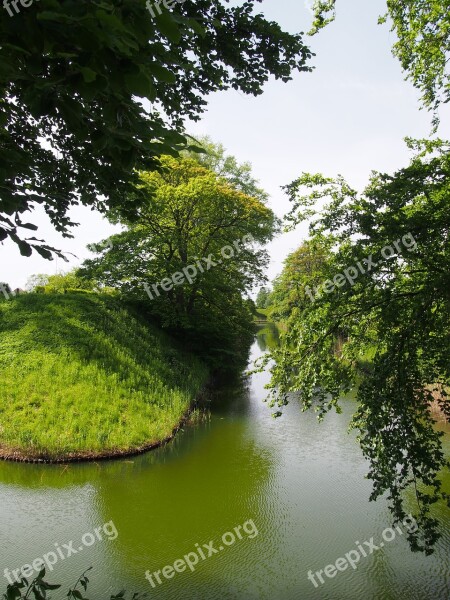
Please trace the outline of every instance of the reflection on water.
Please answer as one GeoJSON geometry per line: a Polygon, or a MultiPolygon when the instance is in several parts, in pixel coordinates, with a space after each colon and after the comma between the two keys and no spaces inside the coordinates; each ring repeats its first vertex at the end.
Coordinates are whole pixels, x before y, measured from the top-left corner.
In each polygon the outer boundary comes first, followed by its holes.
{"type": "Polygon", "coordinates": [[[274,348],[278,346],[280,337],[279,332],[275,324],[271,322],[266,323],[268,324],[260,325],[258,327],[258,332],[256,338],[256,342],[260,351],[263,352],[274,348]]]}
{"type": "MultiPolygon", "coordinates": [[[[448,598],[450,531],[448,510],[441,506],[438,511],[445,532],[434,557],[412,554],[402,535],[360,562],[356,568],[342,572],[316,589],[307,577],[308,570],[318,571],[356,547],[354,542],[380,538],[382,531],[392,523],[385,502],[368,503],[371,485],[364,477],[368,469],[353,435],[346,432],[355,405],[351,399],[343,401],[343,415],[330,414],[323,424],[318,424],[313,413],[302,413],[294,402],[288,406],[282,419],[274,420],[268,407],[262,401],[266,394],[267,373],[259,373],[221,390],[213,400],[211,421],[183,432],[168,446],[140,457],[104,463],[53,467],[0,463],[0,509],[2,541],[0,548],[0,578],[4,568],[14,569],[52,550],[55,543],[79,542],[82,535],[112,519],[120,534],[116,540],[100,542],[57,564],[49,579],[70,585],[86,567],[94,565],[90,597],[101,598],[123,587],[131,591],[148,591],[153,599],[202,599],[271,600],[324,599],[441,600],[448,598]],[[194,572],[180,573],[153,590],[143,576],[146,569],[153,573],[196,549],[195,544],[206,544],[252,518],[260,534],[252,539],[243,539],[199,564],[194,572]]],[[[252,360],[277,341],[276,328],[262,327],[252,350],[252,360]]]]}

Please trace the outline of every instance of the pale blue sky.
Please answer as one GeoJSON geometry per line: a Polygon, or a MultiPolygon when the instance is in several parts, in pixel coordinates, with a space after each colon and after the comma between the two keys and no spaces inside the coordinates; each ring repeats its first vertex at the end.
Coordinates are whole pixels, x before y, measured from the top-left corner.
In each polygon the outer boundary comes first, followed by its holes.
{"type": "MultiPolygon", "coordinates": [[[[419,110],[418,93],[403,77],[399,63],[390,53],[394,38],[387,25],[377,25],[377,17],[385,11],[384,0],[338,0],[337,20],[318,35],[306,41],[316,54],[311,63],[317,69],[312,73],[300,73],[289,83],[270,81],[266,86],[264,94],[256,98],[233,92],[217,93],[210,97],[208,109],[200,123],[191,125],[190,130],[193,135],[207,134],[224,146],[241,161],[250,161],[261,184],[271,195],[270,206],[281,217],[290,206],[279,186],[291,183],[303,171],[320,172],[333,176],[341,173],[355,188],[363,189],[372,169],[390,172],[407,164],[409,154],[403,141],[404,136],[428,137],[431,127],[429,114],[419,110]]],[[[86,243],[94,243],[109,235],[114,229],[97,214],[85,209],[76,209],[70,215],[81,224],[73,230],[74,240],[65,240],[56,235],[44,217],[37,219],[41,226],[38,237],[43,237],[50,243],[77,256],[69,264],[58,261],[49,262],[37,256],[22,258],[13,244],[7,243],[0,247],[0,281],[7,281],[14,287],[24,287],[27,278],[34,273],[50,273],[71,268],[91,254],[86,249],[86,243]]],[[[291,32],[308,31],[311,21],[308,0],[264,0],[260,6],[265,15],[291,32]]],[[[269,246],[272,260],[268,274],[271,278],[280,272],[284,258],[300,244],[305,235],[305,228],[289,234],[283,234],[269,246]]],[[[450,111],[447,106],[441,113],[440,137],[450,138],[450,111]]]]}

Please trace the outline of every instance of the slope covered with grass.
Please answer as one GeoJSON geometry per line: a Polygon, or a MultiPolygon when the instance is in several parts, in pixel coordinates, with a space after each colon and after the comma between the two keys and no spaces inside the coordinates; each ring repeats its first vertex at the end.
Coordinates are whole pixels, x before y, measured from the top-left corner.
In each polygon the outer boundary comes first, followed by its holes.
{"type": "Polygon", "coordinates": [[[136,449],[168,437],[181,420],[207,379],[207,370],[197,359],[180,351],[172,340],[128,310],[114,298],[92,294],[75,293],[71,294],[28,294],[0,303],[0,451],[3,456],[19,455],[53,459],[71,456],[114,453],[136,449]]]}

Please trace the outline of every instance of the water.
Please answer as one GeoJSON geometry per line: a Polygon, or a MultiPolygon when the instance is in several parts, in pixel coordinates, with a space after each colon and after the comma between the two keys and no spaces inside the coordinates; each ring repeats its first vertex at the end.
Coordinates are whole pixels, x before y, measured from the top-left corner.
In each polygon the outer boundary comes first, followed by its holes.
{"type": "MultiPolygon", "coordinates": [[[[46,466],[0,463],[0,508],[1,528],[0,561],[0,593],[7,589],[3,569],[15,569],[59,548],[66,557],[70,540],[77,553],[56,563],[47,580],[69,586],[92,564],[88,597],[98,600],[122,589],[149,592],[149,598],[167,599],[306,600],[370,600],[444,600],[450,597],[449,577],[450,523],[449,510],[442,506],[437,509],[445,533],[432,557],[411,553],[403,535],[395,531],[395,538],[374,552],[363,558],[355,566],[314,584],[307,577],[308,571],[317,572],[371,538],[379,546],[383,531],[392,524],[385,502],[368,503],[371,485],[364,477],[368,469],[353,435],[346,432],[355,405],[351,399],[343,400],[343,415],[330,414],[323,424],[318,424],[313,413],[301,413],[296,403],[289,404],[282,419],[274,420],[263,401],[267,374],[257,374],[240,386],[231,385],[215,400],[210,422],[188,429],[166,447],[137,458],[104,463],[63,466],[46,466]],[[201,547],[206,558],[200,558],[193,571],[171,572],[153,587],[143,576],[173,563],[201,547]],[[91,547],[92,537],[81,537],[110,521],[114,524],[91,547]],[[234,530],[235,542],[227,547],[221,540],[223,533],[230,532],[224,539],[230,544],[234,530]],[[211,540],[217,552],[207,557],[211,540]],[[240,540],[234,528],[246,523],[246,529],[240,528],[240,540]]],[[[276,343],[272,332],[264,330],[251,350],[253,359],[269,344],[276,343]]],[[[52,598],[64,598],[62,591],[52,598]]]]}

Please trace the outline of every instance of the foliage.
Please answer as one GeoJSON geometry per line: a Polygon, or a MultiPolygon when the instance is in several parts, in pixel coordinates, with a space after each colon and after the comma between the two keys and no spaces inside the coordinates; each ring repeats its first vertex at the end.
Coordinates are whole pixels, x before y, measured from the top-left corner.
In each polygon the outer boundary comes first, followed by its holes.
{"type": "Polygon", "coordinates": [[[66,457],[71,453],[87,454],[130,450],[166,438],[180,421],[207,378],[206,368],[196,359],[179,350],[174,341],[110,296],[90,294],[26,294],[0,304],[0,368],[2,375],[0,382],[0,448],[5,452],[13,448],[28,456],[57,458],[66,457]]]}
{"type": "Polygon", "coordinates": [[[448,142],[408,142],[417,152],[410,165],[392,175],[375,173],[364,193],[360,196],[343,181],[305,174],[286,188],[293,206],[289,219],[292,226],[311,215],[312,207],[326,199],[332,199],[310,225],[312,243],[320,236],[330,235],[337,246],[322,265],[323,279],[344,281],[331,290],[326,281],[313,302],[301,303],[290,312],[281,349],[271,352],[276,362],[272,369],[272,405],[284,406],[294,391],[298,393],[305,411],[313,405],[321,417],[333,407],[339,408],[338,401],[342,394],[356,388],[359,407],[354,419],[363,453],[370,462],[369,478],[373,481],[372,500],[387,492],[391,510],[398,521],[405,516],[403,491],[412,485],[417,499],[419,531],[409,536],[412,548],[431,553],[438,534],[438,524],[429,511],[433,503],[449,498],[441,489],[440,472],[447,464],[430,411],[434,391],[442,410],[450,418],[450,405],[446,391],[450,385],[449,332],[450,310],[450,203],[450,156],[448,142]],[[357,370],[357,363],[372,356],[367,369],[357,370]],[[354,269],[350,280],[343,276],[350,267],[354,269]],[[338,345],[343,330],[345,335],[338,345]]]}
{"type": "Polygon", "coordinates": [[[305,241],[299,248],[288,256],[284,263],[283,272],[275,279],[271,297],[269,317],[277,321],[284,321],[296,311],[302,310],[311,300],[311,292],[323,278],[323,267],[330,254],[331,240],[317,236],[313,239],[305,241]]]}
{"type": "Polygon", "coordinates": [[[263,189],[259,187],[259,183],[253,176],[251,163],[247,162],[240,164],[234,156],[226,154],[226,150],[222,144],[218,144],[214,142],[207,136],[196,140],[197,145],[205,151],[202,153],[187,151],[183,152],[184,155],[198,161],[201,165],[210,170],[220,177],[225,179],[231,186],[247,195],[258,199],[263,202],[267,201],[269,196],[263,189]]]}
{"type": "Polygon", "coordinates": [[[34,237],[25,237],[37,228],[35,224],[24,222],[24,214],[38,206],[42,206],[56,230],[67,237],[73,224],[68,213],[72,206],[82,204],[101,211],[115,209],[131,219],[146,196],[135,187],[139,179],[138,170],[152,171],[160,167],[158,157],[162,154],[173,154],[186,145],[182,122],[187,118],[197,120],[205,107],[207,94],[231,88],[258,96],[270,75],[287,82],[292,72],[310,70],[306,64],[311,55],[299,36],[286,33],[278,25],[253,12],[254,0],[233,7],[218,0],[190,0],[177,4],[176,9],[152,17],[144,1],[128,0],[40,0],[10,16],[5,6],[0,13],[0,242],[8,238],[28,257],[34,250],[47,259],[60,252],[34,237]]]}
{"type": "Polygon", "coordinates": [[[264,268],[268,262],[267,252],[254,246],[271,240],[277,222],[273,212],[258,199],[247,195],[191,158],[176,159],[165,156],[162,161],[165,168],[162,173],[141,173],[142,188],[147,191],[147,205],[142,209],[138,225],[127,222],[127,230],[111,237],[111,248],[97,259],[85,261],[80,275],[118,289],[126,296],[143,302],[144,309],[162,325],[183,338],[213,366],[224,366],[224,356],[229,367],[239,357],[252,335],[251,323],[252,313],[251,306],[243,298],[256,283],[264,280],[264,268]],[[182,275],[187,272],[193,273],[190,280],[182,275]],[[181,279],[181,284],[172,283],[181,279]]]}
{"type": "Polygon", "coordinates": [[[48,282],[48,274],[32,274],[27,280],[25,285],[25,289],[29,292],[33,292],[38,290],[42,290],[48,282]]]}
{"type": "Polygon", "coordinates": [[[335,20],[336,16],[336,0],[314,0],[313,9],[314,18],[313,23],[308,35],[314,35],[329,24],[335,20]]]}
{"type": "Polygon", "coordinates": [[[265,309],[270,307],[271,301],[271,293],[270,289],[265,286],[261,287],[258,293],[256,300],[256,307],[265,309]]]}
{"type": "Polygon", "coordinates": [[[26,285],[27,291],[41,291],[49,293],[66,293],[70,290],[94,290],[94,283],[77,276],[77,269],[74,269],[68,272],[52,275],[38,274],[31,276],[28,280],[26,285]]]}
{"type": "MultiPolygon", "coordinates": [[[[44,580],[47,571],[43,568],[36,578],[28,584],[27,578],[22,578],[21,581],[7,586],[7,591],[3,596],[3,600],[27,600],[32,593],[35,600],[50,600],[51,597],[47,595],[49,591],[60,589],[62,585],[51,584],[44,580]]],[[[70,600],[90,600],[81,592],[80,588],[82,588],[86,594],[89,580],[86,574],[93,568],[91,567],[84,572],[77,581],[75,585],[69,590],[66,596],[70,600]]],[[[123,591],[118,594],[112,595],[109,600],[126,600],[125,592],[123,591]]],[[[143,600],[148,595],[135,593],[130,600],[143,600]]]]}
{"type": "MultiPolygon", "coordinates": [[[[450,0],[387,0],[387,14],[379,19],[380,24],[391,20],[392,30],[396,35],[397,39],[393,46],[393,54],[398,58],[407,77],[421,92],[423,105],[434,112],[433,124],[437,127],[438,121],[437,111],[441,103],[447,103],[450,99],[450,73],[448,65],[450,58],[450,0]]],[[[316,0],[314,7],[315,19],[310,33],[314,34],[334,20],[336,12],[336,0],[316,0]]]]}

